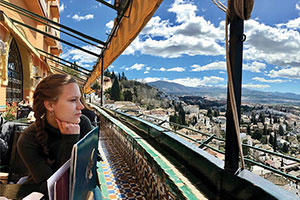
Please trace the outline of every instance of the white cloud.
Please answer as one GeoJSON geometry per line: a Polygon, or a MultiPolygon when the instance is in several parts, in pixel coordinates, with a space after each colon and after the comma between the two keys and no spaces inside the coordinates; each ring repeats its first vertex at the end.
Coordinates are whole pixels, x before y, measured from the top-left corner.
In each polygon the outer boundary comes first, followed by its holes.
{"type": "Polygon", "coordinates": [[[145,83],[158,81],[161,80],[162,80],[162,78],[148,77],[141,79],[137,79],[137,81],[145,83]]]}
{"type": "Polygon", "coordinates": [[[285,27],[288,28],[293,29],[295,30],[300,28],[300,17],[298,17],[298,18],[290,20],[285,24],[277,24],[276,26],[279,28],[285,27]]]}
{"type": "Polygon", "coordinates": [[[140,34],[122,55],[134,54],[137,51],[145,54],[167,58],[176,58],[185,55],[193,56],[198,55],[224,55],[225,53],[224,48],[219,44],[224,42],[224,29],[216,27],[210,22],[204,19],[204,17],[196,15],[197,7],[192,2],[182,1],[178,1],[176,0],[168,11],[176,14],[176,25],[172,24],[169,20],[163,20],[158,16],[152,18],[140,34]]]}
{"type": "Polygon", "coordinates": [[[161,68],[157,69],[159,68],[154,68],[153,71],[163,71],[161,72],[166,71],[166,68],[162,67],[161,68]]]}
{"type": "Polygon", "coordinates": [[[131,70],[135,70],[139,71],[143,69],[145,66],[145,64],[139,64],[138,63],[134,64],[134,65],[130,67],[126,67],[125,69],[126,71],[131,70]]]}
{"type": "Polygon", "coordinates": [[[296,3],[296,10],[299,10],[300,12],[300,2],[298,3],[296,3]]]}
{"type": "Polygon", "coordinates": [[[277,79],[269,80],[271,79],[268,80],[264,78],[260,77],[255,77],[251,79],[259,82],[272,83],[278,83],[287,82],[285,80],[277,79]]]}
{"type": "Polygon", "coordinates": [[[282,77],[292,79],[300,79],[300,68],[298,67],[291,67],[287,68],[281,69],[277,71],[275,70],[271,70],[268,75],[269,76],[273,78],[276,77],[282,77]]]}
{"type": "Polygon", "coordinates": [[[251,63],[249,63],[243,64],[243,70],[251,71],[252,72],[260,73],[261,71],[262,70],[266,68],[266,64],[255,61],[251,63]]]}
{"type": "Polygon", "coordinates": [[[277,65],[283,67],[293,66],[296,67],[300,67],[300,35],[297,31],[286,28],[282,28],[284,25],[279,25],[276,27],[271,27],[253,20],[249,20],[245,22],[245,34],[247,35],[247,39],[244,46],[245,47],[244,56],[245,60],[253,60],[262,61],[268,64],[277,65]]]}
{"type": "Polygon", "coordinates": [[[170,68],[166,70],[168,71],[172,71],[179,72],[183,72],[186,70],[182,67],[173,67],[175,68],[170,68]]]}
{"type": "MultiPolygon", "coordinates": [[[[72,62],[76,61],[79,66],[83,66],[87,68],[91,69],[94,64],[96,63],[97,59],[98,58],[90,54],[84,52],[78,49],[70,48],[71,49],[64,50],[60,57],[64,59],[68,60],[72,62]]],[[[86,45],[88,46],[82,46],[82,48],[88,50],[97,54],[100,54],[101,49],[98,48],[90,45],[86,45]]]]}
{"type": "Polygon", "coordinates": [[[114,24],[114,21],[113,20],[109,21],[107,24],[106,22],[106,27],[110,29],[112,29],[114,24]]]}
{"type": "Polygon", "coordinates": [[[62,3],[59,8],[59,12],[62,13],[63,12],[65,8],[64,3],[62,3]]]}
{"type": "Polygon", "coordinates": [[[165,78],[158,78],[148,77],[140,80],[140,81],[145,82],[152,82],[160,80],[171,82],[183,85],[189,87],[208,86],[215,85],[221,82],[224,82],[224,78],[213,76],[208,77],[204,76],[203,79],[195,78],[189,78],[191,77],[184,78],[172,79],[172,80],[165,78]]]}
{"type": "Polygon", "coordinates": [[[242,87],[244,88],[259,89],[263,89],[268,88],[271,86],[269,85],[252,84],[243,84],[242,87]]]}
{"type": "Polygon", "coordinates": [[[226,62],[222,61],[218,62],[216,62],[210,63],[206,65],[202,66],[200,66],[196,64],[192,65],[191,68],[193,68],[192,71],[200,71],[215,70],[226,70],[226,62]]]}
{"type": "Polygon", "coordinates": [[[79,22],[79,21],[83,20],[87,20],[95,18],[94,17],[94,15],[92,14],[88,14],[84,16],[79,16],[78,14],[74,14],[76,15],[72,16],[72,20],[73,19],[79,22]]]}

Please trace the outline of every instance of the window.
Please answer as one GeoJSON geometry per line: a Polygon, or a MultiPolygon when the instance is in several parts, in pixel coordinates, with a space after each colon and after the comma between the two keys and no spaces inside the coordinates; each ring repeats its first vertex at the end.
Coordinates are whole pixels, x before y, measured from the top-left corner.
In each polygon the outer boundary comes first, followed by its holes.
{"type": "Polygon", "coordinates": [[[6,89],[6,101],[9,102],[20,102],[23,98],[23,74],[21,58],[19,50],[16,42],[14,38],[11,43],[9,52],[8,61],[8,85],[6,89]]]}

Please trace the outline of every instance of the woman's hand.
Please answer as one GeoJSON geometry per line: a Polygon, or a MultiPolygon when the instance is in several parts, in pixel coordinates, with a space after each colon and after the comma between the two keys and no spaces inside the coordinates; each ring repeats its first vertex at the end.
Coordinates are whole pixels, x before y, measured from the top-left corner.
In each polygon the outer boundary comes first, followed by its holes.
{"type": "Polygon", "coordinates": [[[61,134],[80,134],[80,128],[79,124],[71,123],[63,121],[60,120],[56,118],[57,119],[55,119],[58,125],[59,131],[60,129],[61,134]]]}

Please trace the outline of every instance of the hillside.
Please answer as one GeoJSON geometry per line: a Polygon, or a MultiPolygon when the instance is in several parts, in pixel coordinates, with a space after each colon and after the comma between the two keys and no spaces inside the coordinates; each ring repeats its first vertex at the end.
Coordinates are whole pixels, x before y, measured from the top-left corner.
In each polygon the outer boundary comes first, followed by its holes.
{"type": "MultiPolygon", "coordinates": [[[[164,81],[158,81],[154,82],[147,83],[150,85],[159,89],[160,90],[165,92],[169,94],[178,95],[206,96],[221,99],[227,98],[227,88],[215,87],[188,87],[175,83],[164,81]]],[[[292,93],[267,92],[257,91],[244,88],[242,90],[242,100],[244,101],[256,103],[274,103],[279,104],[277,103],[291,104],[300,106],[300,95],[292,93]]]]}

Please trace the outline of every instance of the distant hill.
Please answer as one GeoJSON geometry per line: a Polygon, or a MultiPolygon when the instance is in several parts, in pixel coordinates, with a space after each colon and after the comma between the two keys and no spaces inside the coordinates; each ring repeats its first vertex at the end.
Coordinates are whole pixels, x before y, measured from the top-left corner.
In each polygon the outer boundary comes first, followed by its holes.
{"type": "MultiPolygon", "coordinates": [[[[187,87],[180,84],[163,81],[156,81],[148,83],[148,84],[156,88],[169,94],[180,95],[204,96],[222,99],[227,99],[227,88],[215,87],[207,87],[203,86],[199,87],[187,87]]],[[[267,92],[257,91],[244,88],[242,90],[242,100],[244,101],[256,103],[280,103],[291,104],[300,106],[300,95],[292,93],[267,92]]]]}

